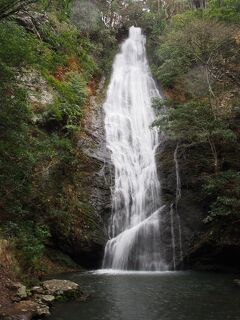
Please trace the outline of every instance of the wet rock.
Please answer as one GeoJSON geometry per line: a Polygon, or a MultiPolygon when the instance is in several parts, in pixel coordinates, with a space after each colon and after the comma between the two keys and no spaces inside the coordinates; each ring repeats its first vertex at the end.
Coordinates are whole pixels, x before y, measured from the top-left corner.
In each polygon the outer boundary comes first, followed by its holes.
{"type": "Polygon", "coordinates": [[[182,260],[187,261],[185,258],[191,251],[195,238],[197,238],[203,227],[202,219],[203,220],[204,213],[199,200],[199,188],[195,189],[191,187],[193,184],[193,168],[188,166],[184,157],[184,160],[181,153],[181,147],[178,156],[179,172],[181,183],[181,197],[178,201],[177,208],[176,210],[176,190],[177,186],[176,169],[174,158],[174,154],[178,141],[170,140],[166,136],[159,148],[156,159],[158,171],[159,179],[161,183],[162,195],[162,200],[166,207],[165,212],[162,218],[161,231],[165,250],[164,254],[168,265],[173,267],[172,231],[174,232],[175,239],[175,263],[177,268],[183,268],[182,260]],[[170,211],[171,207],[173,209],[171,218],[170,211]],[[171,219],[173,219],[173,227],[171,224],[171,219]]]}
{"type": "Polygon", "coordinates": [[[38,304],[36,310],[36,312],[37,316],[41,316],[45,317],[50,315],[50,309],[48,305],[42,304],[38,304]]]}
{"type": "Polygon", "coordinates": [[[206,232],[199,235],[196,239],[189,253],[186,257],[186,265],[195,270],[230,272],[239,272],[240,266],[240,239],[238,226],[232,227],[230,234],[228,225],[223,226],[217,225],[206,232]]]}
{"type": "MultiPolygon", "coordinates": [[[[180,146],[178,154],[178,160],[181,185],[181,197],[178,202],[177,207],[178,217],[176,213],[176,170],[174,158],[174,152],[176,149],[177,141],[166,138],[160,146],[157,156],[157,163],[159,176],[161,183],[163,203],[169,208],[173,208],[173,216],[174,224],[173,228],[175,236],[176,252],[176,265],[180,268],[200,270],[223,271],[235,271],[240,269],[240,243],[239,224],[225,220],[225,223],[218,222],[210,224],[204,224],[203,221],[207,214],[208,203],[203,199],[200,190],[202,190],[202,182],[201,177],[204,172],[208,172],[209,164],[205,157],[200,157],[208,152],[203,147],[196,146],[186,149],[180,146]],[[178,220],[180,220],[183,260],[179,259],[180,255],[180,242],[178,220]],[[196,159],[200,160],[197,163],[196,159]]],[[[170,266],[172,263],[173,257],[170,214],[166,212],[163,217],[161,233],[165,243],[167,261],[170,266]]]]}
{"type": "Polygon", "coordinates": [[[41,305],[41,304],[45,304],[49,306],[51,306],[53,301],[55,300],[55,296],[51,295],[46,295],[36,294],[32,296],[32,300],[36,302],[41,305]]]}

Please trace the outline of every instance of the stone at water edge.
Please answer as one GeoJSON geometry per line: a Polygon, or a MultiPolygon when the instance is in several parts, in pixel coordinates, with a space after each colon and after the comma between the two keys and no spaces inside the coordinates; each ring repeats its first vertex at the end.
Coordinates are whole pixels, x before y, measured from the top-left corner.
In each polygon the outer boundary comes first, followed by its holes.
{"type": "Polygon", "coordinates": [[[55,279],[51,280],[48,280],[43,282],[42,285],[43,288],[48,295],[58,296],[59,295],[66,296],[64,295],[70,296],[74,296],[80,294],[81,294],[79,285],[71,281],[65,280],[60,280],[55,279]]]}
{"type": "Polygon", "coordinates": [[[44,293],[44,289],[40,286],[35,286],[31,288],[31,293],[34,294],[43,294],[44,293]]]}
{"type": "MultiPolygon", "coordinates": [[[[69,299],[74,299],[75,301],[84,302],[89,296],[81,292],[78,284],[71,281],[65,280],[58,280],[54,279],[45,281],[38,286],[34,286],[30,291],[31,293],[27,294],[27,297],[20,298],[17,294],[16,297],[15,302],[12,307],[7,313],[3,315],[3,320],[30,320],[34,318],[45,317],[50,315],[50,309],[54,301],[59,299],[64,301],[69,299]]],[[[15,290],[15,291],[20,288],[26,287],[17,283],[11,283],[11,288],[15,290]]],[[[27,290],[26,288],[26,293],[28,293],[27,290]]],[[[1,316],[0,314],[0,319],[2,319],[1,316]]]]}
{"type": "Polygon", "coordinates": [[[55,299],[56,298],[52,295],[43,295],[41,298],[41,300],[45,303],[50,303],[51,304],[55,299]]]}

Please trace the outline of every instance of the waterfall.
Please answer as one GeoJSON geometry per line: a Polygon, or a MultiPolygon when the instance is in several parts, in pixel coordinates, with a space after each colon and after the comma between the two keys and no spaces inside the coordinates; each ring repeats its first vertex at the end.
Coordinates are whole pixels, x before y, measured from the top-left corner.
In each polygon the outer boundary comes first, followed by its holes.
{"type": "Polygon", "coordinates": [[[174,204],[172,203],[170,207],[170,216],[171,232],[172,249],[172,258],[173,270],[176,270],[176,238],[174,228],[174,204]]]}
{"type": "Polygon", "coordinates": [[[172,262],[173,268],[175,271],[176,267],[177,261],[182,263],[183,259],[182,236],[182,232],[181,221],[178,211],[178,205],[179,201],[181,198],[181,183],[179,170],[178,155],[179,144],[177,144],[174,153],[175,172],[176,178],[176,188],[175,203],[172,203],[170,207],[170,221],[171,227],[172,249],[172,262]],[[178,256],[177,253],[177,238],[178,240],[178,256]],[[175,211],[174,209],[175,206],[175,211]]]}
{"type": "Polygon", "coordinates": [[[176,176],[176,194],[175,205],[175,209],[177,221],[178,230],[179,238],[179,250],[180,254],[179,254],[181,263],[183,260],[183,256],[182,239],[182,235],[181,220],[178,211],[178,205],[179,201],[181,198],[181,183],[179,170],[178,155],[179,144],[177,144],[177,145],[174,152],[174,157],[176,176]]]}
{"type": "Polygon", "coordinates": [[[125,270],[166,270],[167,266],[165,262],[160,230],[161,216],[164,207],[161,202],[160,185],[158,178],[155,157],[156,150],[159,144],[157,128],[150,128],[156,116],[151,107],[152,98],[160,96],[150,72],[145,51],[145,38],[142,34],[140,28],[131,27],[128,39],[122,44],[121,51],[116,57],[113,67],[113,71],[104,106],[106,138],[107,147],[111,153],[111,159],[115,169],[115,181],[112,190],[112,214],[109,229],[110,240],[106,244],[103,264],[103,268],[109,268],[125,270]]]}

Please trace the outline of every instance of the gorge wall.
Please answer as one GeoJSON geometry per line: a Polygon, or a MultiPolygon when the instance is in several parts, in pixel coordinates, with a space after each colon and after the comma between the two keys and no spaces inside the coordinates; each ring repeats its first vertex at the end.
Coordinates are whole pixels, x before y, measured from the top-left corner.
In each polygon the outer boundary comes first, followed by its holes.
{"type": "MultiPolygon", "coordinates": [[[[181,197],[177,204],[178,214],[180,218],[181,237],[179,233],[179,222],[176,213],[176,190],[177,186],[176,165],[173,157],[178,142],[165,137],[162,142],[156,155],[159,178],[161,182],[161,189],[163,201],[166,205],[161,228],[161,238],[164,243],[169,266],[174,269],[173,252],[173,235],[175,243],[175,268],[177,269],[228,270],[239,268],[239,254],[240,242],[238,234],[238,225],[233,225],[230,233],[229,226],[205,224],[202,222],[207,215],[206,204],[200,190],[199,175],[206,169],[207,163],[196,165],[195,159],[202,150],[195,148],[185,151],[180,146],[178,152],[179,172],[181,183],[181,197]],[[171,207],[173,211],[173,226],[171,222],[171,207]]],[[[78,192],[83,201],[83,213],[88,208],[90,214],[84,215],[84,227],[82,227],[82,217],[68,234],[59,236],[59,246],[83,266],[93,268],[100,267],[103,256],[104,248],[108,238],[107,231],[111,208],[112,166],[109,153],[106,149],[103,102],[105,97],[106,83],[102,80],[95,96],[91,98],[84,121],[84,129],[78,142],[78,165],[76,173],[81,187],[78,192]]]]}
{"type": "MultiPolygon", "coordinates": [[[[163,235],[166,239],[171,239],[170,224],[170,207],[174,202],[174,230],[176,238],[176,264],[178,269],[190,269],[220,271],[234,271],[239,270],[240,264],[239,256],[240,252],[240,239],[238,231],[238,223],[232,223],[229,219],[228,223],[203,223],[208,214],[207,209],[208,204],[201,192],[200,181],[199,176],[206,170],[206,166],[196,166],[194,159],[200,150],[196,148],[184,152],[180,149],[178,154],[179,170],[181,181],[181,197],[178,202],[178,213],[180,218],[182,235],[182,244],[183,258],[181,260],[179,240],[179,233],[176,212],[176,175],[174,159],[174,153],[177,142],[167,138],[157,156],[158,168],[161,179],[162,194],[167,206],[165,228],[163,231],[163,235]]],[[[172,242],[168,240],[169,255],[171,258],[172,250],[172,242]]]]}
{"type": "Polygon", "coordinates": [[[80,209],[75,211],[71,226],[66,233],[66,228],[56,227],[54,236],[57,241],[59,248],[69,255],[82,266],[88,268],[98,268],[101,266],[105,244],[107,240],[107,221],[110,215],[111,209],[111,165],[108,151],[106,149],[104,123],[103,103],[105,94],[105,84],[106,80],[102,79],[95,94],[91,98],[88,104],[83,121],[83,128],[78,140],[75,171],[73,174],[75,181],[75,196],[79,199],[80,209]]]}

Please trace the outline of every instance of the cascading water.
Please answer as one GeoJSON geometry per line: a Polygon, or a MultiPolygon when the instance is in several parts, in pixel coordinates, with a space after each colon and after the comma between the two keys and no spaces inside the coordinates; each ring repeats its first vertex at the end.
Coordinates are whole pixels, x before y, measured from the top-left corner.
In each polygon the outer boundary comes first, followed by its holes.
{"type": "Polygon", "coordinates": [[[176,174],[176,190],[175,203],[172,203],[170,207],[170,217],[171,229],[172,251],[172,262],[173,268],[175,271],[177,263],[183,262],[182,234],[181,220],[178,211],[178,205],[179,201],[181,198],[181,181],[179,171],[178,154],[179,144],[177,144],[177,145],[174,152],[175,174],[176,174]],[[178,246],[178,251],[177,248],[177,244],[178,246]]]}
{"type": "Polygon", "coordinates": [[[179,248],[180,254],[179,254],[181,263],[183,260],[183,256],[182,239],[182,235],[181,220],[178,211],[178,203],[181,198],[182,194],[181,187],[181,182],[179,170],[178,155],[179,144],[177,144],[177,145],[174,152],[174,157],[176,176],[176,190],[175,209],[177,219],[177,223],[179,236],[179,248]]]}
{"type": "Polygon", "coordinates": [[[112,215],[109,230],[110,239],[107,243],[104,257],[103,268],[109,268],[127,270],[166,270],[167,266],[164,260],[160,229],[162,207],[160,193],[160,184],[158,179],[155,158],[155,153],[159,143],[157,130],[151,127],[155,117],[154,112],[151,107],[152,97],[159,97],[159,93],[150,72],[145,51],[145,38],[142,34],[140,28],[130,27],[129,38],[122,44],[121,51],[116,57],[113,68],[113,72],[104,106],[105,114],[105,125],[107,146],[111,153],[111,157],[115,170],[115,183],[112,193],[112,215]]]}

